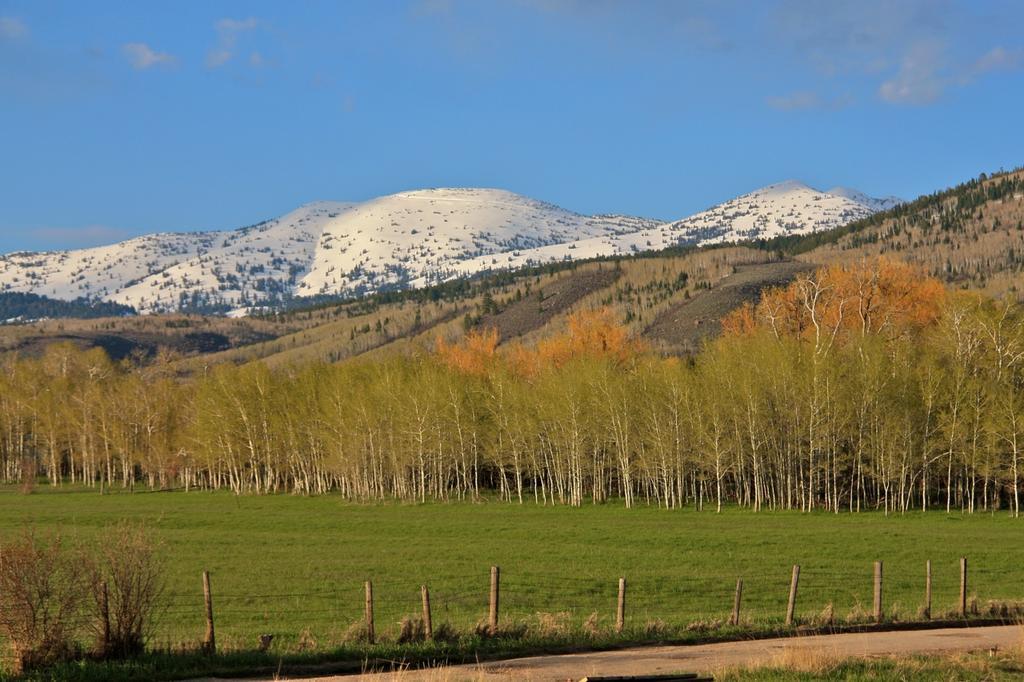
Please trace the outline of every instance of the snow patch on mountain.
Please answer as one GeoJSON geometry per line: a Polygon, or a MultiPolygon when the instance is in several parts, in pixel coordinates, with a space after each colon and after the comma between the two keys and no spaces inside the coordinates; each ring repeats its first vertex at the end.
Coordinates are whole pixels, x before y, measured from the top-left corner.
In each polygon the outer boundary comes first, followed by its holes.
{"type": "Polygon", "coordinates": [[[847,198],[857,203],[871,208],[876,211],[884,211],[893,208],[899,204],[904,203],[902,199],[894,196],[890,196],[881,198],[874,198],[854,189],[843,187],[834,187],[826,193],[847,198]]]}
{"type": "Polygon", "coordinates": [[[298,297],[366,294],[382,290],[424,286],[471,274],[562,261],[635,253],[669,247],[732,242],[833,229],[898,203],[895,198],[875,199],[842,187],[824,193],[797,181],[786,181],[743,195],[684,219],[670,222],[618,215],[587,216],[504,190],[457,188],[431,189],[403,192],[359,203],[321,201],[302,206],[285,216],[236,230],[216,232],[154,234],[103,247],[41,253],[15,253],[0,257],[0,291],[25,291],[67,300],[80,298],[115,301],[148,313],[188,309],[236,311],[298,297]]]}

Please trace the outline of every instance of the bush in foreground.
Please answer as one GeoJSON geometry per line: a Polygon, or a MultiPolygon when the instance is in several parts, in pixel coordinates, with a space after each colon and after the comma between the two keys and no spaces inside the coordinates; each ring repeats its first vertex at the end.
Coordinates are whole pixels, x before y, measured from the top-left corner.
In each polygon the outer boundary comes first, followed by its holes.
{"type": "Polygon", "coordinates": [[[124,658],[142,654],[163,585],[158,549],[149,539],[141,527],[122,524],[106,530],[92,553],[68,544],[59,535],[39,536],[30,531],[0,546],[0,632],[7,641],[9,653],[6,667],[16,674],[82,658],[86,652],[82,645],[85,636],[91,635],[95,643],[89,654],[95,658],[124,658]]]}
{"type": "Polygon", "coordinates": [[[9,667],[17,671],[45,666],[78,656],[76,633],[83,620],[87,580],[87,569],[80,552],[67,547],[59,536],[40,538],[30,532],[0,547],[0,631],[9,644],[9,667]]]}

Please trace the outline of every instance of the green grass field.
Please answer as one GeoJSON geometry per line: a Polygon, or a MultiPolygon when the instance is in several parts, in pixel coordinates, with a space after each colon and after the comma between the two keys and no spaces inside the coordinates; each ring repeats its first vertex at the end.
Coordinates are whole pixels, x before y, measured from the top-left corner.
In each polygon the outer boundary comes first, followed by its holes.
{"type": "Polygon", "coordinates": [[[419,613],[419,585],[431,586],[435,625],[446,622],[465,630],[486,616],[490,565],[500,565],[502,573],[502,619],[528,620],[547,613],[564,625],[577,627],[595,612],[604,627],[613,623],[618,576],[628,579],[627,619],[634,629],[659,619],[670,626],[727,618],[737,577],[745,581],[743,617],[758,625],[782,622],[792,563],[803,566],[797,612],[804,621],[815,619],[830,602],[840,623],[858,603],[866,612],[871,609],[873,560],[885,560],[885,607],[902,619],[914,618],[923,600],[925,559],[933,560],[935,614],[953,609],[957,598],[960,555],[970,557],[970,593],[980,601],[1024,599],[1024,523],[1005,514],[965,516],[936,513],[900,516],[777,513],[669,511],[649,507],[627,510],[615,504],[577,509],[499,504],[355,505],[333,497],[237,497],[221,493],[99,493],[40,489],[30,495],[0,490],[0,536],[11,536],[26,527],[59,532],[68,540],[87,543],[108,525],[126,518],[144,522],[165,548],[168,586],[155,640],[156,645],[195,642],[203,635],[201,571],[211,571],[219,642],[229,647],[252,648],[259,633],[275,633],[280,650],[295,650],[303,638],[312,650],[334,647],[363,612],[363,580],[374,580],[378,634],[394,637],[400,617],[419,613]]]}

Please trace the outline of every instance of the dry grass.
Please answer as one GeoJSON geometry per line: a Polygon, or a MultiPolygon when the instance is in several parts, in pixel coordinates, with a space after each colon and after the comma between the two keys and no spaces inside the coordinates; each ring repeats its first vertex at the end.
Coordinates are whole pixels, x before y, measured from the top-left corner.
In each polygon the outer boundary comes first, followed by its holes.
{"type": "MultiPolygon", "coordinates": [[[[467,682],[487,680],[493,680],[496,676],[493,670],[485,670],[481,665],[472,668],[443,666],[434,668],[422,669],[416,669],[409,667],[382,673],[366,672],[362,678],[366,682],[467,682]]],[[[510,673],[508,679],[514,679],[510,673]]]]}
{"type": "Polygon", "coordinates": [[[1019,643],[1007,649],[996,648],[970,652],[927,655],[901,655],[860,657],[839,655],[837,651],[818,646],[802,645],[797,641],[786,647],[769,661],[761,664],[720,669],[715,672],[715,679],[725,682],[757,680],[763,682],[793,682],[807,680],[895,680],[936,682],[940,680],[962,680],[995,681],[1024,679],[1024,627],[1020,627],[1019,643]]]}
{"type": "MultiPolygon", "coordinates": [[[[345,643],[365,643],[369,641],[368,630],[364,620],[356,620],[347,627],[342,634],[341,641],[345,643]]],[[[304,630],[300,639],[305,637],[309,630],[304,630]]]]}
{"type": "MultiPolygon", "coordinates": [[[[296,643],[295,646],[296,651],[301,652],[316,650],[318,642],[309,629],[304,629],[300,634],[296,643]]],[[[366,637],[365,628],[363,630],[363,639],[365,640],[366,637]]]]}
{"type": "Polygon", "coordinates": [[[475,626],[473,630],[473,634],[481,639],[521,639],[527,635],[530,631],[530,624],[523,622],[512,621],[501,624],[495,629],[490,627],[489,623],[485,620],[481,620],[475,626]]]}
{"type": "Polygon", "coordinates": [[[834,625],[835,621],[835,615],[833,603],[829,602],[818,615],[813,618],[811,623],[816,627],[830,627],[834,625]]]}
{"type": "Polygon", "coordinates": [[[691,622],[686,626],[686,630],[692,632],[704,632],[721,629],[723,627],[724,621],[720,619],[703,619],[691,622]]]}
{"type": "Polygon", "coordinates": [[[538,636],[546,638],[560,638],[568,636],[572,630],[572,626],[571,622],[572,614],[568,612],[548,613],[544,612],[540,612],[536,614],[537,621],[534,630],[538,636]]]}
{"type": "Polygon", "coordinates": [[[404,617],[399,623],[399,631],[397,639],[398,643],[403,644],[415,642],[421,642],[426,640],[426,625],[424,619],[417,617],[404,617]]]}
{"type": "Polygon", "coordinates": [[[868,611],[857,601],[851,608],[845,617],[844,622],[851,625],[865,623],[873,621],[873,615],[868,611]]]}
{"type": "Polygon", "coordinates": [[[835,650],[820,647],[793,644],[785,646],[772,660],[771,666],[784,669],[821,676],[827,675],[839,666],[842,659],[835,650]]]}
{"type": "Polygon", "coordinates": [[[600,616],[597,612],[593,612],[585,619],[582,625],[583,632],[592,637],[596,637],[602,633],[603,629],[600,616]]]}
{"type": "Polygon", "coordinates": [[[646,622],[643,629],[643,633],[646,638],[653,639],[659,639],[663,638],[669,633],[670,629],[668,625],[661,619],[653,619],[646,622]]]}

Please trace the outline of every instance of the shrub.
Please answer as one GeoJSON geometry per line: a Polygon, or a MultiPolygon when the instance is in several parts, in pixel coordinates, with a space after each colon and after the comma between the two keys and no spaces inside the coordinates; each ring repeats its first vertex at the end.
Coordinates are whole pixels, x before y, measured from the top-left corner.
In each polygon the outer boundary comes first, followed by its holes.
{"type": "Polygon", "coordinates": [[[459,633],[454,627],[447,623],[443,623],[439,626],[435,625],[433,629],[433,640],[439,642],[444,642],[453,643],[459,640],[459,633]]]}
{"type": "Polygon", "coordinates": [[[496,629],[492,629],[487,620],[481,620],[476,625],[473,632],[475,636],[481,639],[504,639],[515,640],[524,638],[527,635],[529,628],[527,624],[523,622],[507,622],[496,629]]]}
{"type": "MultiPolygon", "coordinates": [[[[342,641],[349,644],[362,643],[369,643],[369,633],[365,621],[361,620],[356,620],[349,625],[341,636],[342,641]]],[[[315,641],[311,635],[307,638],[314,642],[313,647],[309,648],[315,648],[315,641]]],[[[306,648],[300,646],[300,652],[306,648]]],[[[309,634],[307,629],[305,634],[309,634]]]]}
{"type": "Polygon", "coordinates": [[[426,630],[425,623],[422,618],[414,617],[404,617],[399,624],[398,644],[403,644],[415,642],[423,642],[426,638],[426,630]]]}
{"type": "Polygon", "coordinates": [[[77,653],[76,634],[83,621],[87,581],[87,567],[80,552],[66,547],[59,536],[39,537],[28,530],[23,536],[0,547],[0,630],[10,645],[14,672],[41,667],[74,657],[77,653]]]}
{"type": "Polygon", "coordinates": [[[141,654],[144,650],[147,635],[154,619],[158,601],[163,592],[162,563],[159,557],[159,547],[150,540],[143,526],[122,523],[109,529],[101,540],[95,557],[90,566],[92,590],[95,600],[96,617],[94,627],[98,642],[97,653],[104,657],[124,658],[141,654]]]}

